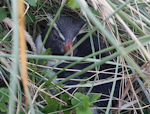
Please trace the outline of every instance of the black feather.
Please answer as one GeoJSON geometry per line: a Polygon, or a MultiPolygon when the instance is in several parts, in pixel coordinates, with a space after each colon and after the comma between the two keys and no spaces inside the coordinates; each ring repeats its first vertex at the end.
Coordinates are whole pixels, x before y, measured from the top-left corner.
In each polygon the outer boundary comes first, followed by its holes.
{"type": "MultiPolygon", "coordinates": [[[[105,94],[103,95],[102,95],[100,99],[108,99],[108,100],[95,103],[96,106],[103,107],[107,107],[108,101],[109,99],[105,95],[110,95],[111,90],[112,86],[113,83],[109,83],[100,85],[94,87],[91,92],[94,93],[100,93],[105,94]]],[[[91,44],[90,42],[90,38],[87,38],[81,45],[76,48],[77,52],[75,56],[82,57],[84,57],[90,54],[92,54],[91,44]]],[[[81,70],[85,68],[94,63],[79,63],[81,64],[77,64],[71,67],[71,69],[76,69],[81,70]]],[[[73,74],[77,72],[75,72],[65,71],[58,75],[58,78],[65,78],[72,75],[73,74]]],[[[114,97],[118,98],[119,96],[120,81],[117,81],[114,94],[114,97]]],[[[93,37],[94,46],[95,48],[95,52],[99,51],[98,38],[94,36],[93,37]]],[[[116,67],[113,65],[104,64],[100,66],[100,71],[103,70],[111,68],[115,68],[116,67]]],[[[76,79],[83,79],[85,77],[89,77],[95,74],[93,73],[86,73],[81,75],[76,79]]],[[[99,74],[99,79],[106,79],[112,76],[111,74],[99,74]]],[[[70,85],[74,84],[78,84],[80,82],[71,81],[69,81],[64,84],[70,85]]],[[[63,68],[70,64],[68,63],[63,63],[58,66],[59,68],[63,68]]],[[[100,44],[100,48],[103,49],[107,48],[104,42],[103,44],[101,40],[100,44]]],[[[101,54],[102,59],[104,57],[109,56],[109,53],[107,52],[101,54]]],[[[81,34],[77,36],[77,41],[78,41],[86,34],[81,34]]],[[[118,103],[117,102],[115,99],[112,103],[112,106],[114,106],[118,103]]],[[[88,92],[89,88],[87,88],[83,91],[85,92],[88,92]]],[[[115,72],[115,69],[113,70],[109,70],[109,72],[115,72]]],[[[92,81],[95,79],[93,78],[90,80],[92,81]]],[[[98,59],[98,55],[96,58],[98,59]]],[[[74,90],[69,91],[71,92],[74,90]]]]}
{"type": "MultiPolygon", "coordinates": [[[[62,34],[65,38],[66,41],[72,41],[75,36],[77,35],[81,28],[85,23],[84,21],[78,20],[73,18],[69,18],[61,16],[57,19],[56,23],[57,27],[62,34]]],[[[54,28],[53,27],[44,46],[47,50],[47,48],[51,48],[53,55],[64,55],[65,53],[65,51],[63,49],[63,45],[62,45],[65,41],[64,42],[60,36],[59,37],[58,31],[54,28]],[[58,37],[56,41],[55,39],[54,41],[53,36],[55,33],[58,37]]],[[[74,51],[74,56],[83,57],[88,56],[86,55],[92,54],[91,44],[90,42],[90,38],[88,38],[78,46],[74,51]]],[[[111,90],[112,86],[112,83],[106,83],[108,84],[99,85],[94,87],[91,92],[94,93],[100,93],[105,94],[99,99],[105,99],[109,97],[104,96],[106,95],[110,95],[111,90]]],[[[95,51],[96,52],[102,49],[103,49],[107,48],[105,44],[105,42],[104,44],[100,38],[100,49],[99,48],[98,39],[97,37],[93,35],[93,39],[95,51]]],[[[78,64],[77,64],[71,67],[71,69],[76,69],[81,70],[85,68],[94,63],[82,63],[78,64]]],[[[76,72],[64,71],[58,75],[58,78],[65,78],[75,73],[76,72]]],[[[104,64],[100,66],[100,71],[103,70],[111,68],[114,68],[114,70],[109,71],[115,73],[115,66],[113,65],[104,64]]],[[[115,88],[114,97],[119,97],[119,95],[120,81],[117,81],[115,88]]],[[[106,107],[109,99],[106,101],[101,101],[94,104],[97,106],[102,107],[106,107]]],[[[106,79],[112,76],[111,74],[99,74],[99,79],[106,79]]],[[[85,77],[89,77],[95,73],[87,73],[83,74],[76,78],[81,79],[85,77]]],[[[42,41],[43,41],[47,32],[49,27],[47,27],[43,32],[41,35],[42,37],[42,41]]],[[[71,81],[69,81],[64,84],[70,85],[74,84],[78,84],[80,82],[71,81]]],[[[76,37],[76,41],[79,41],[86,33],[82,34],[81,34],[76,37]]],[[[63,68],[66,66],[70,64],[68,63],[63,63],[58,66],[59,68],[63,68]]],[[[109,56],[109,53],[107,52],[101,54],[101,58],[103,58],[109,56]]],[[[117,101],[113,99],[112,106],[115,106],[117,103],[117,101]]],[[[86,88],[84,91],[85,93],[88,92],[89,88],[86,88]]],[[[99,59],[99,55],[97,55],[96,58],[99,59]]],[[[90,80],[93,81],[94,78],[90,80]]],[[[71,91],[68,92],[72,92],[72,89],[71,91]]],[[[54,71],[57,72],[57,70],[54,71]]],[[[75,41],[74,43],[76,43],[75,41]]]]}

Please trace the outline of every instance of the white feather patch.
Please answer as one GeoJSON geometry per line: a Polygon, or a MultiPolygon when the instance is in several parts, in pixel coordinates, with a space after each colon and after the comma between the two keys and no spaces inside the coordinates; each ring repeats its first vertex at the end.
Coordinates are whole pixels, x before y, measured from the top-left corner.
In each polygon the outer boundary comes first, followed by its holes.
{"type": "MultiPolygon", "coordinates": [[[[39,54],[43,44],[41,37],[41,35],[39,34],[36,39],[35,42],[37,50],[37,54],[39,54]]],[[[45,53],[46,49],[47,48],[43,47],[41,54],[45,53]]]]}

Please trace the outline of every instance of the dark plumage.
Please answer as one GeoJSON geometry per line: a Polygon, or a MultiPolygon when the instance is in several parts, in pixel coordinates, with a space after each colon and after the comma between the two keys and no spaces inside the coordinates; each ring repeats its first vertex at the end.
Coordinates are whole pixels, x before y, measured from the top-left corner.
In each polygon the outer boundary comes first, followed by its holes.
{"type": "MultiPolygon", "coordinates": [[[[56,26],[52,28],[51,32],[50,33],[44,46],[45,49],[43,50],[50,48],[51,48],[51,50],[54,56],[55,55],[64,55],[72,46],[76,41],[73,40],[79,32],[81,28],[85,23],[84,21],[79,20],[71,18],[68,18],[61,16],[56,20],[56,26]]],[[[36,40],[37,50],[41,50],[38,48],[41,48],[42,42],[43,42],[47,32],[49,28],[48,26],[41,34],[41,35],[38,36],[36,40]]],[[[38,52],[39,54],[39,51],[38,52]]]]}
{"type": "MultiPolygon", "coordinates": [[[[100,99],[108,99],[108,100],[106,100],[95,103],[96,106],[101,107],[107,107],[107,106],[109,98],[109,97],[104,96],[106,95],[110,95],[112,86],[113,83],[109,83],[100,85],[94,87],[91,92],[94,93],[100,93],[105,94],[103,95],[102,95],[100,99]]],[[[88,55],[92,53],[92,51],[90,43],[90,38],[87,38],[77,49],[76,48],[77,52],[75,56],[83,57],[88,55]]],[[[81,70],[94,63],[81,63],[83,64],[78,64],[70,68],[72,69],[76,69],[81,70]]],[[[58,78],[65,78],[77,72],[74,72],[65,71],[58,75],[58,78]]],[[[116,84],[114,95],[114,97],[118,98],[119,96],[120,81],[117,81],[116,84]]],[[[103,70],[111,68],[115,68],[116,67],[114,65],[104,64],[100,66],[100,71],[103,70]]],[[[95,49],[95,53],[97,51],[99,51],[98,41],[97,37],[93,36],[94,45],[95,49]]],[[[81,75],[76,79],[81,79],[85,77],[89,77],[95,74],[93,73],[86,73],[81,75]]],[[[99,74],[99,79],[106,79],[112,76],[111,74],[99,74]]],[[[79,83],[77,82],[69,81],[65,83],[68,85],[73,85],[79,83]]],[[[59,68],[63,68],[68,65],[70,65],[67,63],[63,63],[58,66],[59,68]]],[[[102,42],[100,42],[100,45],[101,49],[107,48],[106,47],[106,45],[102,42]]],[[[86,34],[81,34],[77,36],[77,41],[78,41],[86,34]]],[[[101,56],[102,58],[110,55],[109,54],[108,52],[101,54],[101,56]]],[[[113,99],[112,106],[116,106],[117,102],[118,101],[114,100],[113,99]]],[[[86,88],[84,91],[84,93],[88,92],[89,88],[86,88]]],[[[115,72],[115,69],[114,70],[110,70],[107,72],[115,72]]],[[[94,78],[90,80],[93,81],[94,79],[94,78]]],[[[74,90],[69,91],[71,92],[74,90]]],[[[97,58],[98,60],[98,55],[97,58]]]]}
{"type": "MultiPolygon", "coordinates": [[[[64,16],[60,16],[57,20],[56,22],[57,28],[60,30],[58,31],[54,26],[50,33],[45,45],[44,46],[43,53],[47,48],[51,48],[53,55],[64,55],[70,48],[70,44],[67,42],[70,42],[72,46],[73,45],[83,37],[86,33],[79,34],[77,37],[77,35],[84,24],[85,22],[76,19],[63,17],[64,16]],[[76,40],[74,42],[73,40],[76,36],[76,40]],[[65,39],[62,38],[62,34],[65,39]],[[56,36],[58,38],[55,38],[55,34],[56,36]],[[67,47],[64,47],[64,43],[65,45],[67,47]]],[[[83,43],[74,50],[73,55],[74,56],[83,57],[88,55],[92,53],[91,45],[90,42],[90,38],[87,38],[83,43]]],[[[99,85],[93,88],[91,92],[94,93],[100,93],[108,95],[110,95],[111,90],[112,86],[112,83],[106,83],[108,84],[99,85]]],[[[106,48],[106,45],[100,39],[100,48],[99,50],[98,38],[94,36],[93,35],[93,39],[95,50],[95,52],[100,50],[106,48]]],[[[38,50],[41,48],[41,44],[44,39],[47,32],[48,28],[47,28],[42,32],[41,37],[38,36],[36,40],[36,43],[38,50]]],[[[82,64],[78,64],[70,68],[81,70],[94,63],[84,63],[82,64]]],[[[65,71],[58,75],[58,78],[65,78],[71,75],[76,72],[73,72],[65,71]]],[[[120,81],[117,81],[115,90],[114,95],[114,97],[118,97],[119,95],[119,87],[120,81]]],[[[106,107],[108,103],[108,101],[101,101],[94,104],[100,107],[106,107]]],[[[100,66],[100,70],[102,70],[110,68],[115,68],[115,66],[106,64],[104,64],[100,66]]],[[[84,74],[83,74],[78,77],[77,78],[81,79],[85,77],[89,77],[95,73],[86,73],[84,74]]],[[[105,79],[111,76],[113,76],[109,74],[99,74],[99,78],[101,79],[105,79]]],[[[58,67],[62,68],[68,65],[70,63],[61,63],[58,67]]],[[[102,58],[110,55],[109,54],[108,52],[101,54],[101,56],[102,58]]],[[[78,82],[69,81],[65,83],[68,84],[77,84],[78,82]]],[[[115,106],[117,103],[117,101],[113,101],[112,105],[115,106]]],[[[101,99],[104,99],[108,97],[102,96],[101,99]]],[[[86,88],[84,92],[88,92],[88,88],[86,88]]],[[[115,70],[111,70],[110,72],[115,72],[115,70]]],[[[55,72],[57,72],[56,69],[55,72]]],[[[92,78],[91,81],[93,80],[92,78]]]]}

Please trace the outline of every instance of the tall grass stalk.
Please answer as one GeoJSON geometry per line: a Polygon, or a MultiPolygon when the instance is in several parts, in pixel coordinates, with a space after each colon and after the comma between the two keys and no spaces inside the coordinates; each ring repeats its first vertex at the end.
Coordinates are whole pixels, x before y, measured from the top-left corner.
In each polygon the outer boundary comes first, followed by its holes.
{"type": "Polygon", "coordinates": [[[19,31],[18,26],[18,15],[17,15],[18,13],[17,0],[13,0],[12,3],[12,14],[13,14],[12,16],[15,28],[13,32],[13,39],[14,37],[13,45],[12,54],[13,58],[12,67],[13,71],[12,69],[12,74],[10,78],[10,90],[11,88],[10,92],[9,107],[8,113],[10,114],[14,114],[15,113],[14,109],[15,111],[15,101],[14,96],[16,96],[16,90],[19,88],[15,85],[17,85],[18,81],[17,77],[16,77],[18,73],[18,58],[19,50],[18,52],[19,46],[18,41],[19,43],[18,29],[19,31]]]}

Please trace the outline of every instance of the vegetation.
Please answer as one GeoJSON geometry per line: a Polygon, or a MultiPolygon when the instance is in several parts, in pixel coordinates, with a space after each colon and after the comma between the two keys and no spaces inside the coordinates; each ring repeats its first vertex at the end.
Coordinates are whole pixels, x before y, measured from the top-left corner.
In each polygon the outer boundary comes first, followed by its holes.
{"type": "MultiPolygon", "coordinates": [[[[92,114],[91,109],[100,109],[107,114],[120,112],[121,114],[128,113],[135,113],[150,114],[150,72],[149,68],[150,54],[150,7],[149,9],[150,2],[145,0],[69,0],[27,0],[19,2],[16,0],[1,0],[0,3],[0,75],[0,113],[2,114],[6,113],[13,114],[24,114],[28,113],[35,114],[59,113],[70,114],[92,114]],[[87,22],[86,26],[83,28],[82,32],[88,31],[88,33],[83,39],[94,33],[98,38],[102,36],[103,41],[109,48],[101,50],[97,53],[95,52],[88,56],[80,58],[67,56],[71,50],[63,57],[65,61],[75,61],[66,68],[62,69],[58,73],[54,75],[51,72],[58,67],[57,66],[51,67],[46,67],[47,61],[48,60],[62,61],[62,57],[58,56],[49,56],[51,54],[51,49],[47,49],[46,53],[39,55],[35,55],[36,49],[34,42],[37,35],[46,27],[48,23],[51,23],[51,28],[59,14],[72,17],[81,18],[87,22]],[[89,72],[94,68],[96,69],[91,71],[95,73],[102,73],[97,70],[104,63],[116,65],[116,73],[113,73],[111,78],[102,81],[96,80],[92,82],[88,80],[93,76],[79,80],[81,81],[79,85],[72,85],[70,86],[62,84],[70,80],[75,80],[74,78],[85,72],[89,72]],[[91,89],[97,84],[103,84],[113,82],[112,91],[110,91],[108,107],[98,107],[94,105],[95,102],[99,102],[102,94],[97,92],[97,94],[91,93],[91,89]],[[63,71],[69,69],[74,64],[80,63],[83,61],[94,63],[90,67],[86,68],[81,71],[74,74],[65,79],[56,79],[57,75],[63,71]],[[118,107],[111,107],[111,102],[113,98],[114,91],[116,80],[121,80],[120,93],[118,100],[118,107]],[[102,60],[95,59],[95,56],[109,51],[110,56],[100,59],[102,60]],[[74,91],[74,94],[69,94],[65,89],[69,90],[71,88],[79,88],[78,91],[74,91]],[[87,87],[91,88],[86,95],[82,91],[87,87]],[[54,19],[50,19],[50,14],[55,14],[54,19]],[[117,68],[122,68],[122,72],[117,72],[117,68]],[[24,17],[25,19],[25,36],[24,33],[24,17]],[[54,80],[62,80],[55,84],[54,80]],[[45,67],[50,69],[43,70],[45,67]],[[121,75],[121,77],[117,77],[117,75],[121,75]],[[27,48],[25,46],[27,41],[27,48]],[[25,38],[27,40],[21,40],[25,38]],[[25,7],[22,6],[24,3],[25,7]],[[40,60],[40,65],[38,64],[40,60]]],[[[101,71],[104,73],[110,73],[108,68],[107,71],[101,71]]],[[[94,47],[93,43],[91,41],[91,47],[94,47]]],[[[79,45],[84,41],[80,41],[79,45]]]]}

